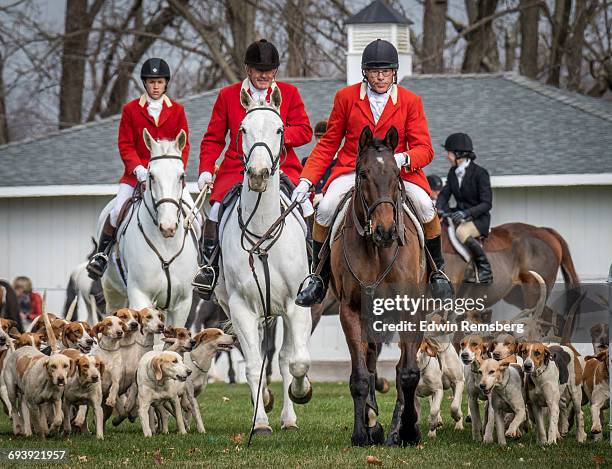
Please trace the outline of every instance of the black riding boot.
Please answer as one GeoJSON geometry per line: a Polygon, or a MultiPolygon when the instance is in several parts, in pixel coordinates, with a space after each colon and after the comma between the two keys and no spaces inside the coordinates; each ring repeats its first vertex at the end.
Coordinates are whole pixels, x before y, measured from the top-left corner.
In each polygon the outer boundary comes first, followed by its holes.
{"type": "Polygon", "coordinates": [[[295,303],[300,306],[309,307],[322,302],[326,295],[327,289],[331,275],[331,270],[330,255],[326,257],[319,276],[315,273],[319,260],[319,254],[323,246],[323,243],[313,240],[312,244],[313,250],[313,273],[306,278],[302,284],[296,298],[295,303]]]}
{"type": "Polygon", "coordinates": [[[464,244],[468,249],[472,255],[476,270],[476,276],[465,280],[466,283],[478,283],[487,284],[492,283],[493,279],[491,266],[485,253],[481,245],[477,240],[470,236],[465,240],[464,244]]]}
{"type": "Polygon", "coordinates": [[[448,278],[443,270],[445,266],[441,245],[441,236],[437,236],[433,238],[425,240],[426,247],[436,267],[430,266],[429,282],[431,287],[431,291],[434,297],[442,299],[453,298],[454,294],[452,286],[448,278]]]}
{"type": "Polygon", "coordinates": [[[89,261],[86,267],[89,277],[93,280],[99,280],[105,271],[108,263],[108,253],[115,239],[115,229],[110,222],[110,214],[105,221],[100,238],[98,241],[98,250],[89,261]]]}
{"type": "Polygon", "coordinates": [[[201,252],[205,265],[200,268],[200,270],[194,278],[192,284],[196,289],[201,299],[206,300],[210,300],[218,279],[219,273],[219,254],[220,250],[218,244],[218,223],[210,220],[206,220],[204,230],[201,246],[201,252]]]}

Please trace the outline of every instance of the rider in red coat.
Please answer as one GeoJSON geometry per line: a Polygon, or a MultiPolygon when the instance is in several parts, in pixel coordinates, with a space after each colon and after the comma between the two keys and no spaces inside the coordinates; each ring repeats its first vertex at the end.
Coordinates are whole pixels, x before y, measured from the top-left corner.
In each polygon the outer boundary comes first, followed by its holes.
{"type": "MultiPolygon", "coordinates": [[[[278,87],[281,92],[282,100],[280,114],[285,126],[284,143],[287,155],[282,157],[281,170],[294,184],[298,184],[302,166],[293,148],[310,143],[313,133],[301,97],[296,87],[290,84],[274,81],[280,63],[278,51],[272,43],[263,39],[251,44],[246,51],[245,60],[247,78],[241,83],[237,83],[226,87],[221,90],[214,105],[210,121],[201,143],[200,152],[200,176],[198,182],[200,190],[207,185],[213,185],[213,176],[215,163],[226,146],[226,137],[229,131],[229,144],[216,176],[210,199],[212,205],[209,217],[205,224],[202,245],[202,256],[208,262],[196,276],[193,283],[203,299],[209,299],[216,284],[218,273],[218,214],[220,202],[231,187],[243,180],[242,145],[239,133],[239,127],[247,112],[240,103],[240,93],[243,88],[257,101],[268,101],[273,88],[278,87]]],[[[303,201],[302,207],[305,217],[310,215],[314,212],[309,201],[303,201]]]]}
{"type": "MultiPolygon", "coordinates": [[[[150,159],[150,152],[144,142],[142,131],[146,128],[154,139],[165,139],[174,140],[182,128],[188,135],[188,125],[183,106],[168,98],[165,93],[171,76],[169,66],[163,59],[151,58],[144,63],[141,70],[141,78],[146,91],[140,98],[131,101],[124,106],[119,126],[118,141],[119,152],[125,167],[124,173],[120,180],[118,192],[112,209],[104,225],[98,245],[98,250],[87,266],[88,275],[95,280],[101,277],[105,271],[108,260],[107,254],[112,246],[115,234],[119,214],[124,204],[134,194],[134,189],[138,183],[146,181],[148,163],[150,159]]],[[[186,168],[190,148],[188,140],[181,155],[186,168]]]]}
{"type": "MultiPolygon", "coordinates": [[[[313,262],[318,264],[318,255],[329,230],[337,206],[344,195],[354,186],[359,137],[364,127],[369,125],[375,137],[383,139],[389,129],[394,126],[399,134],[399,142],[394,155],[406,192],[423,226],[427,247],[436,265],[431,266],[430,280],[434,294],[440,297],[450,297],[452,290],[447,277],[442,271],[444,262],[441,250],[440,223],[429,195],[430,189],[423,168],[432,161],[434,154],[421,98],[415,94],[397,84],[398,52],[391,43],[378,39],[365,48],[362,57],[363,82],[345,87],[337,92],[324,136],[313,150],[304,167],[299,185],[295,189],[292,200],[301,200],[306,197],[311,186],[318,182],[336,155],[336,163],[324,188],[325,194],[318,206],[313,229],[313,262]]],[[[312,274],[298,294],[296,303],[301,306],[311,306],[322,301],[325,296],[331,271],[328,255],[320,275],[312,274]]]]}

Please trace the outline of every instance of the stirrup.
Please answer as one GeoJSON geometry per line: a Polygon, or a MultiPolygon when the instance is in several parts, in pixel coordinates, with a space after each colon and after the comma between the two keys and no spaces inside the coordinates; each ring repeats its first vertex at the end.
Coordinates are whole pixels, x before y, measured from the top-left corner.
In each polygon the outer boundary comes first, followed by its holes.
{"type": "Polygon", "coordinates": [[[200,268],[198,273],[192,281],[191,285],[195,287],[203,293],[206,292],[211,292],[213,291],[218,279],[215,269],[212,265],[205,265],[200,268]],[[196,280],[201,274],[205,278],[209,273],[212,274],[212,281],[209,283],[200,282],[196,280]]]}
{"type": "Polygon", "coordinates": [[[303,280],[299,287],[295,302],[299,306],[308,307],[317,304],[321,303],[325,298],[327,291],[327,287],[321,275],[315,273],[311,273],[303,280]],[[305,284],[307,280],[311,280],[306,286],[306,288],[310,287],[314,288],[314,284],[319,283],[322,287],[322,291],[320,295],[308,302],[300,301],[299,298],[303,292],[305,284]]]}
{"type": "Polygon", "coordinates": [[[86,269],[89,277],[93,280],[97,280],[101,278],[104,273],[108,264],[108,257],[104,252],[100,252],[94,254],[87,264],[86,269]]]}

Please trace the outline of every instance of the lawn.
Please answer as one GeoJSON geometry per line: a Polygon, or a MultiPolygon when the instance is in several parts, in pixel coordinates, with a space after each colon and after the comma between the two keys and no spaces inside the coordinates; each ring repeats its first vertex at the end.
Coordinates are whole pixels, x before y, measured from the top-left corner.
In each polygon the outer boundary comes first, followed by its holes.
{"type": "MultiPolygon", "coordinates": [[[[246,447],[248,436],[251,407],[247,385],[210,384],[200,402],[207,432],[204,436],[193,432],[187,435],[157,435],[145,440],[138,424],[124,424],[114,429],[109,421],[104,441],[97,441],[92,435],[74,435],[67,439],[56,437],[45,441],[12,437],[8,418],[3,413],[0,419],[0,448],[26,448],[30,449],[67,448],[70,452],[70,467],[151,467],[157,465],[191,467],[235,467],[305,468],[376,467],[424,467],[429,468],[556,467],[609,467],[612,462],[612,453],[605,434],[604,441],[594,442],[590,436],[586,444],[576,444],[574,431],[557,446],[542,448],[535,444],[533,431],[518,441],[510,441],[508,448],[472,442],[469,424],[463,432],[454,432],[450,421],[448,397],[444,402],[443,415],[445,426],[439,429],[436,441],[427,439],[426,424],[422,423],[424,439],[419,447],[397,448],[378,447],[362,448],[349,447],[352,428],[352,400],[346,383],[315,383],[313,400],[307,405],[297,407],[299,431],[281,431],[279,422],[281,387],[277,382],[272,386],[278,400],[270,418],[274,433],[269,436],[254,436],[252,446],[246,447]],[[377,464],[367,464],[367,456],[375,456],[377,464]]],[[[394,401],[393,388],[389,394],[378,396],[382,423],[387,431],[394,401]]],[[[590,418],[585,411],[588,433],[590,418]]],[[[0,467],[7,467],[2,460],[0,467]]]]}

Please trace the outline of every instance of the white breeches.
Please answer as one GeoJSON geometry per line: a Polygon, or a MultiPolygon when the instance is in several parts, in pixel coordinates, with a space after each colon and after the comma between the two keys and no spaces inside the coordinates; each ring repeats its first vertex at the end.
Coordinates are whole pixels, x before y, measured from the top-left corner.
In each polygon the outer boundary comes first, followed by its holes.
{"type": "Polygon", "coordinates": [[[110,221],[112,226],[116,228],[117,222],[118,217],[122,207],[127,200],[131,198],[135,188],[128,184],[124,183],[120,183],[113,207],[110,213],[110,221]]]}
{"type": "MultiPolygon", "coordinates": [[[[220,206],[220,202],[216,201],[213,204],[210,210],[208,218],[209,219],[214,222],[219,222],[218,217],[220,206]]],[[[302,208],[303,214],[304,217],[308,217],[314,213],[314,209],[310,200],[306,200],[300,204],[302,208]]]]}
{"type": "MultiPolygon", "coordinates": [[[[332,222],[332,218],[339,203],[342,198],[355,184],[355,172],[342,175],[333,180],[318,205],[315,218],[317,223],[322,226],[329,227],[332,222]]],[[[407,196],[415,207],[417,216],[423,225],[430,222],[436,214],[434,204],[427,192],[417,185],[406,181],[403,181],[407,196]]]]}
{"type": "Polygon", "coordinates": [[[215,201],[211,207],[208,217],[208,219],[214,222],[219,222],[218,217],[220,207],[221,203],[219,201],[215,201]]]}

